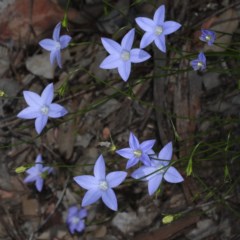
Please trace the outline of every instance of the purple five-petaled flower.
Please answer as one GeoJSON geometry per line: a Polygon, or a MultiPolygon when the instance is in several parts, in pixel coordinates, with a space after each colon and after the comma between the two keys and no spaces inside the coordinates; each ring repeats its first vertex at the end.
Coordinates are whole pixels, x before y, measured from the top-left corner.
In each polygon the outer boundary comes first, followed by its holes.
{"type": "Polygon", "coordinates": [[[166,52],[165,35],[168,35],[178,30],[181,26],[182,25],[174,21],[164,21],[165,19],[165,7],[166,6],[162,5],[155,11],[153,19],[148,18],[144,17],[139,17],[135,19],[135,20],[139,26],[139,27],[145,31],[145,33],[142,38],[140,44],[140,48],[144,48],[154,41],[156,45],[162,52],[166,52]]]}
{"type": "Polygon", "coordinates": [[[207,42],[207,43],[209,46],[213,45],[213,44],[216,39],[216,35],[214,31],[202,29],[201,32],[201,36],[198,38],[202,41],[207,42]]]}
{"type": "Polygon", "coordinates": [[[54,29],[53,34],[53,39],[45,39],[40,41],[39,44],[41,47],[48,51],[50,51],[50,63],[53,65],[55,61],[56,60],[59,67],[62,68],[61,54],[61,50],[67,47],[72,38],[68,35],[62,35],[60,38],[61,23],[62,22],[58,23],[54,29]]]}
{"type": "Polygon", "coordinates": [[[171,142],[170,142],[164,146],[160,152],[158,156],[158,159],[151,159],[151,165],[149,166],[142,166],[133,172],[131,176],[135,179],[140,179],[144,181],[148,181],[148,189],[149,195],[151,195],[157,190],[161,183],[163,177],[167,182],[174,183],[178,183],[183,181],[184,180],[178,171],[174,167],[170,166],[169,166],[171,158],[172,158],[172,151],[173,151],[171,142]]]}
{"type": "Polygon", "coordinates": [[[18,113],[17,117],[24,119],[35,119],[36,117],[35,124],[35,128],[38,134],[40,134],[47,123],[48,119],[48,117],[54,118],[58,118],[63,116],[67,114],[67,110],[59,104],[53,103],[52,102],[54,95],[54,88],[52,83],[46,86],[41,95],[41,96],[31,91],[24,91],[23,93],[25,100],[29,106],[21,111],[22,112],[18,113]]]}
{"type": "Polygon", "coordinates": [[[35,182],[35,185],[38,191],[41,192],[43,187],[44,177],[45,179],[46,175],[53,172],[53,168],[51,167],[44,167],[43,165],[42,158],[41,154],[38,154],[35,162],[35,166],[32,167],[27,170],[26,171],[28,175],[24,180],[24,184],[25,183],[35,182]]]}
{"type": "Polygon", "coordinates": [[[102,155],[100,155],[95,164],[94,169],[94,176],[88,175],[79,176],[73,177],[77,184],[78,184],[83,188],[88,190],[84,196],[82,202],[82,206],[84,207],[91,204],[95,202],[101,197],[103,201],[106,206],[111,209],[115,211],[117,211],[118,207],[116,195],[112,189],[113,188],[118,186],[123,182],[127,175],[127,173],[123,171],[118,171],[112,172],[106,175],[105,164],[104,160],[102,155]]]}
{"type": "Polygon", "coordinates": [[[115,41],[107,38],[101,38],[102,43],[106,50],[110,55],[105,58],[100,65],[100,68],[105,69],[113,69],[118,68],[118,71],[121,77],[124,81],[127,81],[129,77],[131,70],[131,63],[139,63],[145,61],[151,57],[146,51],[139,49],[136,48],[132,49],[133,42],[135,33],[135,29],[131,29],[123,38],[121,42],[121,45],[115,41]]]}
{"type": "Polygon", "coordinates": [[[140,144],[138,140],[135,135],[131,132],[130,133],[129,140],[129,144],[130,148],[124,148],[116,151],[116,153],[125,158],[129,160],[128,161],[126,167],[127,169],[135,165],[140,161],[145,165],[149,166],[150,165],[150,161],[149,154],[152,154],[153,152],[152,148],[155,143],[156,140],[150,140],[144,141],[140,144]]]}
{"type": "Polygon", "coordinates": [[[74,234],[75,230],[77,232],[82,232],[85,228],[85,222],[84,218],[86,218],[87,214],[87,210],[83,208],[79,209],[77,206],[73,206],[68,209],[68,213],[66,222],[68,226],[71,233],[72,234],[74,234]]]}
{"type": "Polygon", "coordinates": [[[197,59],[192,60],[190,63],[190,64],[193,68],[195,71],[200,70],[202,71],[206,69],[206,58],[203,52],[200,52],[197,59]]]}

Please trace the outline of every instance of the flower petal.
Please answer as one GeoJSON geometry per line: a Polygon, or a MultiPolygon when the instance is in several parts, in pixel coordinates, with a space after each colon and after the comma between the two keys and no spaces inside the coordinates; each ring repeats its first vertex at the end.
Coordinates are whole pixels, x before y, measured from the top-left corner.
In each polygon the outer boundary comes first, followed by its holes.
{"type": "Polygon", "coordinates": [[[110,188],[112,188],[116,187],[122,183],[125,179],[127,175],[127,172],[121,171],[117,171],[109,173],[106,177],[106,179],[110,188]]]}
{"type": "Polygon", "coordinates": [[[43,182],[44,182],[42,178],[40,177],[39,176],[36,180],[35,185],[38,191],[41,192],[43,187],[43,182]]]}
{"type": "Polygon", "coordinates": [[[89,205],[97,201],[98,201],[98,199],[102,196],[102,192],[98,189],[91,189],[87,191],[84,196],[82,202],[82,206],[84,207],[89,205]]]}
{"type": "Polygon", "coordinates": [[[167,21],[165,22],[164,23],[162,27],[163,27],[163,34],[166,35],[170,34],[178,30],[181,26],[182,25],[174,21],[167,21]]]}
{"type": "Polygon", "coordinates": [[[161,150],[158,155],[158,159],[161,160],[166,160],[161,162],[165,165],[165,166],[169,164],[168,160],[169,161],[172,159],[172,155],[173,151],[172,142],[170,142],[164,146],[161,150]]]}
{"type": "Polygon", "coordinates": [[[120,45],[120,44],[115,41],[108,38],[101,38],[102,43],[104,47],[109,54],[118,55],[119,55],[122,50],[121,46],[120,45]]]}
{"type": "Polygon", "coordinates": [[[145,61],[151,57],[152,56],[145,51],[140,49],[132,49],[130,53],[130,58],[131,62],[136,63],[144,62],[145,61]]]}
{"type": "Polygon", "coordinates": [[[100,155],[97,160],[94,166],[94,175],[97,180],[105,180],[106,176],[105,163],[104,159],[102,155],[100,155]]]}
{"type": "Polygon", "coordinates": [[[92,189],[96,189],[98,186],[98,182],[94,176],[88,175],[84,175],[80,176],[77,176],[73,178],[75,182],[83,188],[88,190],[92,189]]]}
{"type": "Polygon", "coordinates": [[[151,179],[151,178],[157,174],[159,173],[154,174],[157,170],[156,168],[147,166],[141,166],[141,167],[134,171],[131,175],[132,178],[136,179],[140,179],[144,181],[151,179]]]}
{"type": "Polygon", "coordinates": [[[57,57],[57,52],[59,51],[55,49],[51,51],[50,54],[50,61],[51,65],[53,65],[57,57]]]}
{"type": "Polygon", "coordinates": [[[117,150],[116,153],[123,157],[127,159],[129,159],[134,157],[133,150],[130,148],[125,148],[123,149],[117,150]]]}
{"type": "Polygon", "coordinates": [[[43,91],[41,95],[41,97],[43,104],[49,105],[49,103],[50,105],[52,101],[54,96],[54,90],[53,83],[51,83],[47,85],[43,91]]]}
{"type": "Polygon", "coordinates": [[[28,105],[35,108],[39,109],[39,108],[42,104],[42,100],[40,96],[34,92],[28,91],[23,91],[24,98],[28,105]]]}
{"type": "Polygon", "coordinates": [[[63,49],[67,47],[68,47],[70,40],[71,42],[72,37],[71,37],[68,35],[63,35],[62,37],[61,35],[59,42],[60,40],[61,49],[63,49]]]}
{"type": "Polygon", "coordinates": [[[146,32],[143,36],[140,43],[140,48],[144,48],[151,44],[151,43],[155,40],[156,36],[155,34],[150,32],[146,32]]]}
{"type": "Polygon", "coordinates": [[[55,27],[53,32],[53,36],[52,36],[55,41],[59,41],[60,32],[61,28],[61,22],[59,22],[55,27]]]}
{"type": "Polygon", "coordinates": [[[129,61],[121,61],[118,67],[118,71],[121,77],[124,81],[127,81],[129,77],[131,70],[131,62],[129,61]]]}
{"type": "Polygon", "coordinates": [[[64,107],[58,104],[54,103],[53,103],[49,105],[49,109],[48,116],[52,118],[58,118],[63,116],[67,114],[68,112],[64,107]]]}
{"type": "Polygon", "coordinates": [[[162,180],[162,174],[157,174],[148,181],[148,191],[150,196],[157,190],[162,180]]]}
{"type": "Polygon", "coordinates": [[[86,217],[87,217],[87,210],[83,208],[81,210],[80,208],[79,215],[80,219],[82,219],[86,217]]]}
{"type": "Polygon", "coordinates": [[[29,175],[22,181],[25,183],[33,182],[36,181],[36,180],[38,176],[34,175],[29,175]]]}
{"type": "Polygon", "coordinates": [[[141,158],[140,156],[140,161],[146,166],[151,166],[151,162],[149,157],[146,153],[142,153],[141,158]]]}
{"type": "Polygon", "coordinates": [[[153,19],[157,26],[158,25],[162,25],[164,21],[165,17],[165,7],[166,6],[162,5],[155,11],[153,19]]]}
{"type": "Polygon", "coordinates": [[[126,168],[127,169],[135,165],[139,162],[139,158],[135,157],[134,157],[130,159],[129,159],[127,163],[126,168]]]}
{"type": "Polygon", "coordinates": [[[32,119],[36,118],[40,116],[40,114],[39,110],[35,110],[37,109],[33,107],[28,107],[22,110],[22,111],[18,113],[17,117],[19,118],[26,119],[32,119]]]}
{"type": "Polygon", "coordinates": [[[203,52],[200,52],[198,56],[198,59],[202,62],[206,64],[206,58],[203,52]]]}
{"type": "Polygon", "coordinates": [[[144,141],[140,144],[140,148],[141,148],[143,152],[148,153],[148,151],[150,151],[154,145],[156,141],[157,140],[152,139],[154,140],[148,140],[144,141]]]}
{"type": "Polygon", "coordinates": [[[118,207],[117,200],[116,196],[114,192],[110,187],[109,189],[103,192],[102,195],[102,199],[106,206],[114,211],[117,211],[118,207]]]}
{"type": "Polygon", "coordinates": [[[135,34],[135,30],[134,28],[130,30],[123,38],[121,42],[121,45],[122,49],[129,51],[131,50],[133,43],[135,34]]]}
{"type": "Polygon", "coordinates": [[[45,40],[41,40],[39,43],[40,46],[44,49],[48,51],[52,51],[56,49],[56,41],[55,41],[51,39],[43,39],[45,40]]]}
{"type": "Polygon", "coordinates": [[[35,165],[36,169],[40,172],[42,170],[43,166],[43,164],[41,163],[43,163],[41,154],[38,154],[36,160],[35,161],[35,165]]]}
{"type": "Polygon", "coordinates": [[[118,67],[121,62],[119,55],[115,55],[117,54],[113,55],[110,55],[105,58],[102,62],[99,67],[103,69],[113,69],[118,67]]]}
{"type": "Polygon", "coordinates": [[[167,170],[164,175],[164,179],[168,182],[173,183],[178,183],[184,181],[183,177],[180,174],[174,167],[170,166],[167,170]]]}
{"type": "Polygon", "coordinates": [[[153,33],[154,30],[156,26],[155,22],[151,19],[149,18],[143,17],[139,17],[135,19],[136,22],[140,28],[147,32],[153,33]]]}
{"type": "Polygon", "coordinates": [[[56,55],[57,63],[60,69],[61,67],[62,69],[61,53],[60,50],[56,50],[56,55]]]}
{"type": "Polygon", "coordinates": [[[83,220],[80,220],[77,225],[76,228],[76,229],[78,232],[82,232],[85,228],[85,224],[83,220]]]}
{"type": "Polygon", "coordinates": [[[163,35],[159,35],[161,36],[156,37],[154,41],[159,50],[165,53],[166,51],[165,36],[163,35]]]}
{"type": "Polygon", "coordinates": [[[135,150],[140,148],[140,145],[138,140],[136,136],[131,132],[130,133],[129,140],[129,144],[132,150],[135,150]]]}
{"type": "Polygon", "coordinates": [[[78,207],[77,206],[73,206],[68,209],[67,222],[70,222],[73,216],[76,216],[78,212],[78,207]]]}
{"type": "Polygon", "coordinates": [[[35,128],[38,134],[40,134],[47,123],[48,119],[48,116],[44,115],[40,114],[42,115],[38,115],[40,116],[36,118],[35,123],[35,128]]]}

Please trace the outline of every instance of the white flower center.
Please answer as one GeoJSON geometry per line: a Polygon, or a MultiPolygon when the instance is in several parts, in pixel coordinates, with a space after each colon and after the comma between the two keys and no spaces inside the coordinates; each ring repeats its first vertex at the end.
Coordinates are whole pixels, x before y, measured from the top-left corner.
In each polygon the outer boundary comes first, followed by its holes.
{"type": "Polygon", "coordinates": [[[158,35],[162,34],[163,30],[162,26],[156,26],[155,30],[155,34],[158,35]]]}
{"type": "Polygon", "coordinates": [[[130,52],[125,50],[124,49],[121,53],[121,59],[125,61],[128,61],[130,58],[130,52]]]}
{"type": "Polygon", "coordinates": [[[60,42],[57,42],[56,40],[55,45],[56,49],[58,50],[62,49],[61,48],[60,42]]]}
{"type": "Polygon", "coordinates": [[[71,224],[76,224],[81,220],[77,217],[76,216],[72,217],[71,222],[73,223],[71,224]]]}
{"type": "Polygon", "coordinates": [[[165,171],[165,166],[161,165],[160,164],[157,168],[157,173],[159,173],[163,174],[165,171]]]}
{"type": "Polygon", "coordinates": [[[138,149],[139,150],[134,150],[133,152],[135,157],[139,157],[138,158],[142,156],[142,151],[138,149]]]}
{"type": "Polygon", "coordinates": [[[211,36],[209,35],[208,35],[204,38],[208,41],[210,41],[211,40],[211,36]]]}
{"type": "Polygon", "coordinates": [[[106,180],[103,180],[99,182],[99,188],[102,190],[106,191],[108,188],[108,184],[106,180]]]}
{"type": "Polygon", "coordinates": [[[204,66],[203,65],[203,64],[200,60],[197,64],[197,65],[199,68],[204,66]]]}
{"type": "Polygon", "coordinates": [[[47,105],[43,105],[40,110],[42,114],[47,115],[49,111],[49,107],[47,105]]]}

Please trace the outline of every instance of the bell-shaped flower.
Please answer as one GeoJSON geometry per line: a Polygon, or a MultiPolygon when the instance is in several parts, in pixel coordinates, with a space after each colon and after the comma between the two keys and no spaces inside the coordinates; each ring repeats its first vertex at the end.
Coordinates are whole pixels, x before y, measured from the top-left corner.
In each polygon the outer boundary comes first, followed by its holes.
{"type": "Polygon", "coordinates": [[[142,38],[140,44],[140,48],[144,48],[150,44],[154,41],[159,50],[163,51],[161,52],[166,52],[166,49],[165,36],[170,34],[178,30],[181,26],[182,25],[174,21],[164,21],[165,19],[165,7],[166,6],[162,5],[155,11],[153,19],[148,18],[144,17],[139,17],[135,19],[135,20],[139,27],[145,31],[145,33],[142,38]]]}
{"type": "Polygon", "coordinates": [[[129,144],[130,148],[124,148],[116,151],[116,153],[125,158],[129,160],[128,161],[126,167],[127,169],[135,165],[140,161],[145,165],[149,166],[150,164],[150,159],[149,154],[152,154],[153,152],[152,148],[156,141],[157,140],[150,140],[144,141],[140,144],[138,139],[136,137],[131,131],[130,133],[129,140],[129,144]]]}
{"type": "Polygon", "coordinates": [[[75,230],[76,232],[80,232],[84,231],[85,227],[85,222],[84,218],[88,217],[87,216],[87,210],[83,208],[79,209],[77,206],[73,206],[68,209],[68,213],[66,222],[68,226],[71,233],[72,234],[74,234],[75,230]]]}
{"type": "Polygon", "coordinates": [[[203,52],[200,52],[197,59],[192,60],[190,63],[190,64],[196,72],[198,70],[202,71],[206,69],[206,58],[203,52]]]}
{"type": "Polygon", "coordinates": [[[163,178],[168,182],[173,183],[178,183],[183,181],[184,180],[178,171],[173,167],[169,165],[172,157],[172,153],[173,151],[171,142],[169,142],[169,143],[165,145],[158,155],[158,159],[151,159],[151,165],[149,166],[142,166],[133,172],[131,176],[135,179],[139,179],[144,181],[148,181],[148,189],[149,195],[152,195],[159,187],[161,183],[163,178]]]}
{"type": "Polygon", "coordinates": [[[127,173],[123,171],[115,171],[110,173],[106,175],[105,164],[103,157],[100,155],[95,164],[94,169],[94,176],[88,175],[78,176],[74,177],[74,179],[78,185],[79,185],[83,188],[88,190],[84,196],[82,202],[82,206],[84,207],[89,205],[95,202],[99,199],[102,198],[103,201],[106,206],[111,209],[115,211],[117,211],[118,207],[116,195],[112,189],[120,185],[125,179],[127,175],[127,173]]]}
{"type": "Polygon", "coordinates": [[[21,111],[22,112],[18,113],[17,117],[24,119],[35,119],[36,117],[35,124],[35,128],[38,134],[40,134],[47,123],[48,119],[48,117],[53,118],[58,118],[63,116],[67,114],[67,110],[65,108],[58,104],[54,103],[52,103],[54,95],[54,88],[52,83],[46,86],[41,95],[41,96],[31,91],[24,91],[23,93],[25,100],[29,106],[21,111]]]}
{"type": "Polygon", "coordinates": [[[105,58],[100,65],[100,68],[105,69],[113,69],[118,68],[118,71],[121,77],[124,81],[127,81],[129,77],[131,70],[131,63],[139,63],[145,61],[151,57],[147,52],[141,49],[137,49],[137,48],[132,49],[133,42],[135,33],[135,29],[132,29],[124,36],[121,42],[121,45],[115,41],[107,38],[101,38],[102,43],[106,50],[110,55],[105,58]]]}
{"type": "Polygon", "coordinates": [[[201,32],[201,36],[198,38],[202,41],[207,42],[207,43],[209,46],[213,45],[213,44],[216,39],[216,35],[214,31],[202,29],[201,32]]]}
{"type": "Polygon", "coordinates": [[[64,35],[60,36],[61,25],[61,21],[60,23],[58,23],[54,29],[53,34],[53,39],[44,39],[39,42],[39,45],[43,48],[48,51],[50,51],[50,63],[53,65],[55,61],[56,60],[59,67],[62,68],[61,54],[61,50],[67,47],[72,38],[68,35],[64,35]]]}
{"type": "Polygon", "coordinates": [[[38,154],[38,155],[35,162],[35,166],[33,166],[27,170],[26,169],[26,173],[29,175],[24,179],[24,183],[36,182],[35,183],[35,185],[38,191],[41,192],[43,187],[44,179],[49,173],[52,173],[53,169],[52,167],[43,166],[43,163],[41,154],[38,154]]]}

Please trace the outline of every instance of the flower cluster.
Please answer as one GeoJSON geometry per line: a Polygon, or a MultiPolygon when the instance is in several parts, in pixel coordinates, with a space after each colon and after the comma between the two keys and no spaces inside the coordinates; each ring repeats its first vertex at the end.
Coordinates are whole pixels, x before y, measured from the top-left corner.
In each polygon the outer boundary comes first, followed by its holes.
{"type": "MultiPolygon", "coordinates": [[[[152,19],[144,17],[139,17],[135,19],[138,26],[145,32],[140,43],[140,48],[133,48],[135,33],[135,28],[131,29],[122,39],[121,44],[109,38],[102,38],[101,40],[104,47],[109,54],[100,64],[100,68],[107,69],[118,69],[119,74],[124,81],[127,81],[130,75],[132,63],[140,63],[146,61],[151,57],[149,53],[142,49],[154,42],[157,48],[164,53],[166,52],[166,36],[178,30],[182,25],[174,21],[165,21],[165,6],[163,5],[156,10],[152,19]]],[[[153,149],[156,140],[147,140],[140,143],[136,136],[130,131],[129,142],[129,147],[121,149],[116,151],[117,154],[127,159],[126,169],[141,164],[131,175],[132,178],[144,181],[148,181],[148,189],[149,195],[154,194],[159,187],[163,178],[169,183],[178,183],[183,181],[182,175],[170,164],[173,150],[171,142],[164,146],[157,157],[153,149]]],[[[127,177],[127,171],[114,171],[106,174],[105,160],[101,154],[96,161],[94,166],[93,175],[87,175],[75,176],[73,179],[78,185],[87,190],[82,200],[82,207],[85,207],[97,201],[101,198],[104,204],[113,211],[117,211],[118,207],[118,203],[116,195],[113,189],[119,186],[127,177]]],[[[35,128],[37,133],[41,134],[48,121],[48,118],[59,118],[64,116],[69,112],[62,106],[53,102],[54,96],[54,88],[53,83],[49,83],[44,89],[40,95],[31,91],[24,91],[23,95],[28,106],[19,112],[17,116],[22,119],[35,119],[35,128]]],[[[64,35],[60,36],[61,26],[59,22],[54,29],[52,39],[45,39],[40,41],[39,45],[46,50],[50,52],[50,64],[57,62],[58,66],[62,69],[61,50],[67,48],[72,38],[68,35],[64,35]]],[[[53,173],[53,168],[45,165],[44,167],[41,154],[37,154],[35,165],[26,170],[27,176],[24,180],[25,183],[35,182],[36,189],[41,192],[43,188],[44,180],[48,174],[53,173]]],[[[85,228],[85,220],[87,213],[86,209],[72,206],[68,209],[68,213],[66,222],[71,233],[82,232],[85,228]]],[[[202,38],[210,44],[214,42],[214,35],[205,31],[202,38]]],[[[205,66],[204,55],[201,55],[201,64],[198,62],[194,63],[203,70],[205,66]]]]}
{"type": "MultiPolygon", "coordinates": [[[[190,64],[196,72],[198,70],[202,71],[206,69],[206,58],[203,52],[200,52],[197,59],[192,60],[190,63],[190,64]]],[[[207,43],[209,46],[213,45],[214,42],[216,38],[216,36],[215,32],[208,30],[202,29],[201,32],[201,36],[198,38],[202,41],[207,42],[207,43]]]]}
{"type": "Polygon", "coordinates": [[[105,58],[100,65],[100,68],[107,69],[113,69],[117,68],[120,76],[124,81],[128,80],[131,70],[131,63],[139,63],[147,60],[151,57],[147,52],[141,49],[146,47],[152,43],[153,41],[160,51],[166,52],[165,36],[170,34],[178,30],[182,25],[174,21],[164,21],[165,17],[165,6],[163,5],[156,10],[153,19],[151,19],[144,17],[139,17],[135,19],[136,22],[141,29],[145,31],[140,43],[140,49],[136,48],[132,49],[133,42],[135,33],[135,29],[131,29],[123,38],[121,42],[121,45],[115,41],[107,38],[102,38],[102,44],[106,50],[110,55],[105,58]]]}

